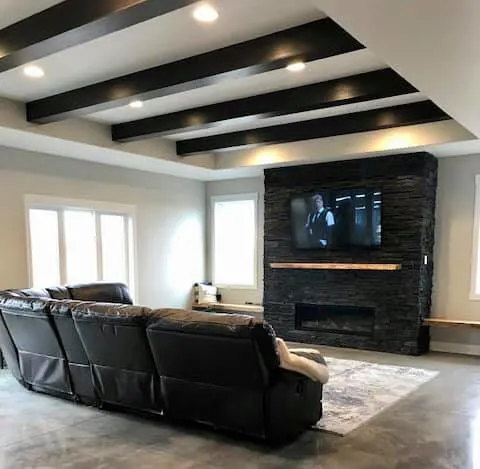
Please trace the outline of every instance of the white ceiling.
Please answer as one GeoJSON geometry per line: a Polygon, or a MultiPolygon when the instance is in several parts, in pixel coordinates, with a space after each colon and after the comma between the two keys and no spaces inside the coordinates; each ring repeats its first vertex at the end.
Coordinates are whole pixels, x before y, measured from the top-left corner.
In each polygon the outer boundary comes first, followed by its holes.
{"type": "MultiPolygon", "coordinates": [[[[327,80],[391,66],[421,91],[410,95],[329,109],[261,120],[241,118],[210,129],[174,135],[171,139],[190,138],[364,110],[427,99],[431,99],[468,128],[480,135],[480,79],[480,35],[478,28],[480,4],[477,0],[437,1],[366,0],[354,2],[350,0],[209,0],[219,10],[219,20],[211,25],[199,24],[192,19],[192,7],[188,7],[52,55],[35,62],[45,70],[46,76],[38,81],[26,78],[18,68],[0,74],[0,142],[4,145],[68,157],[204,180],[257,175],[270,164],[271,146],[264,147],[267,158],[250,149],[182,159],[176,156],[173,142],[168,139],[154,139],[122,144],[111,141],[108,125],[327,80]],[[199,89],[147,101],[140,110],[125,106],[58,123],[41,126],[27,123],[20,102],[25,102],[247,40],[324,17],[323,10],[369,48],[309,63],[302,73],[278,70],[251,77],[234,79],[199,89]],[[18,102],[8,104],[3,98],[9,98],[18,102]]],[[[391,152],[429,150],[440,156],[480,152],[480,144],[471,133],[453,121],[402,128],[399,134],[395,130],[330,138],[273,147],[277,155],[284,155],[284,160],[275,160],[275,165],[294,164],[391,152]],[[283,153],[278,148],[290,149],[283,153]]],[[[0,28],[56,4],[62,0],[0,0],[0,28]]]]}
{"type": "MultiPolygon", "coordinates": [[[[155,66],[216,49],[318,19],[324,16],[309,0],[214,0],[209,2],[218,9],[220,16],[219,20],[213,24],[204,24],[196,22],[192,16],[193,6],[187,7],[51,55],[35,62],[44,69],[46,75],[44,79],[34,80],[24,77],[21,69],[14,69],[0,74],[0,96],[25,102],[155,66]]],[[[14,0],[24,4],[27,0],[14,0]]],[[[34,0],[27,1],[32,4],[34,0]]]]}
{"type": "Polygon", "coordinates": [[[461,124],[480,138],[480,27],[480,0],[364,0],[360,1],[344,0],[312,0],[316,5],[364,44],[378,57],[394,69],[461,124]]]}
{"type": "Polygon", "coordinates": [[[2,29],[25,18],[33,15],[54,5],[62,2],[64,0],[0,0],[0,29],[2,29]]]}

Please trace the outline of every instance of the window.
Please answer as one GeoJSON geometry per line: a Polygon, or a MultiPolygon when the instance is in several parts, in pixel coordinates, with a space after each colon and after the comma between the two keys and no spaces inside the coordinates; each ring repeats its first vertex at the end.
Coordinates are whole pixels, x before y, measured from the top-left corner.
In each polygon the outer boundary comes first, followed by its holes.
{"type": "Polygon", "coordinates": [[[215,285],[242,288],[256,288],[257,268],[256,264],[257,256],[257,194],[243,194],[232,196],[220,196],[212,197],[212,219],[213,223],[212,236],[212,261],[213,281],[215,285]]]}
{"type": "Polygon", "coordinates": [[[472,254],[472,262],[471,283],[470,300],[480,300],[480,175],[476,175],[475,180],[474,226],[474,230],[472,254]]]}
{"type": "Polygon", "coordinates": [[[134,289],[133,246],[133,230],[134,208],[130,206],[123,206],[85,201],[60,200],[48,197],[27,196],[26,200],[30,269],[30,284],[34,287],[43,287],[57,284],[89,282],[98,280],[124,282],[134,289]]]}

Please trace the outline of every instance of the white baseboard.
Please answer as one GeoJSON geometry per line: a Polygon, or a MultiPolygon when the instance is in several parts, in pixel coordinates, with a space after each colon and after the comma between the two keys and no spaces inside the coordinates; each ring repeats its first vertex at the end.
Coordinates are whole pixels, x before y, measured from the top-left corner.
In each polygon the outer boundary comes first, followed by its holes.
{"type": "Polygon", "coordinates": [[[434,351],[451,353],[468,355],[480,356],[480,345],[467,344],[452,342],[442,342],[432,341],[430,344],[430,350],[434,351]]]}

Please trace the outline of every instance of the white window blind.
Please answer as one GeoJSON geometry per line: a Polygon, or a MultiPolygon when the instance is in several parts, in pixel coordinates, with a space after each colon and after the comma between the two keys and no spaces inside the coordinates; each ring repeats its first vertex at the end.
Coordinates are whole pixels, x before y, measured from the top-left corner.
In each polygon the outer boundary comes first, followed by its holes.
{"type": "Polygon", "coordinates": [[[27,217],[31,281],[32,287],[42,287],[59,284],[99,281],[116,281],[128,284],[130,288],[134,289],[133,207],[125,206],[114,208],[107,204],[102,209],[102,204],[97,202],[56,201],[49,198],[43,200],[29,195],[27,199],[27,217]]]}
{"type": "Polygon", "coordinates": [[[256,268],[257,251],[257,194],[244,194],[233,196],[220,196],[212,198],[213,229],[212,240],[212,251],[213,281],[215,285],[243,288],[256,288],[256,268]]]}

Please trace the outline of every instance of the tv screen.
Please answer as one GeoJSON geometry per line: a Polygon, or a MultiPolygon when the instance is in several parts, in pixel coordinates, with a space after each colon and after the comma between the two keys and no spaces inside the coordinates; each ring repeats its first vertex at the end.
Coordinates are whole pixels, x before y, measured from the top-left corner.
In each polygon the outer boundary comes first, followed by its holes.
{"type": "Polygon", "coordinates": [[[354,247],[377,248],[381,245],[382,192],[377,189],[364,189],[332,190],[323,190],[293,198],[291,202],[291,217],[294,244],[297,249],[329,249],[354,247]]]}

